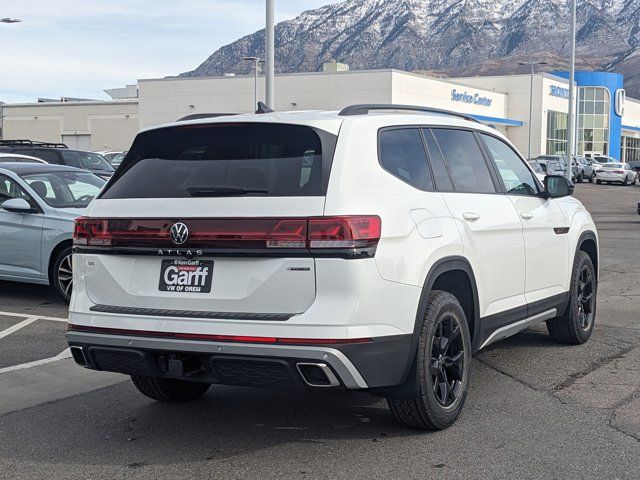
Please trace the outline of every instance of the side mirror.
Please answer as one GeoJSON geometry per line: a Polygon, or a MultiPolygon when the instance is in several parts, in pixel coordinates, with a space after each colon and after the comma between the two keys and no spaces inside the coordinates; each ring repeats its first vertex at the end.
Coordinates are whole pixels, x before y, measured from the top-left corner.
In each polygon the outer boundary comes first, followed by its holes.
{"type": "Polygon", "coordinates": [[[550,198],[560,198],[569,196],[573,195],[574,190],[574,186],[565,176],[557,175],[547,175],[544,180],[545,191],[550,198]]]}
{"type": "Polygon", "coordinates": [[[14,198],[7,200],[0,205],[1,208],[7,211],[14,213],[23,213],[21,214],[33,213],[34,211],[33,207],[23,198],[14,198]]]}

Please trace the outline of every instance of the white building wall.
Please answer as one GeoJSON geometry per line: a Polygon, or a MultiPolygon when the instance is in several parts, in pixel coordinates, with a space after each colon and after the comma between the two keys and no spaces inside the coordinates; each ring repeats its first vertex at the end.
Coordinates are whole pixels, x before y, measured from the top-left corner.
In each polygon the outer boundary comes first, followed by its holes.
{"type": "MultiPolygon", "coordinates": [[[[254,80],[252,76],[237,77],[186,78],[174,79],[140,80],[139,85],[140,107],[140,127],[144,128],[174,121],[186,115],[201,113],[245,113],[253,111],[254,91],[254,80]]],[[[293,74],[275,76],[276,102],[275,109],[280,111],[299,110],[337,110],[351,104],[364,103],[390,103],[392,99],[392,70],[381,71],[293,74]]],[[[264,99],[264,76],[259,81],[259,99],[264,99]]]]}
{"type": "Polygon", "coordinates": [[[63,136],[90,135],[91,150],[123,150],[128,149],[139,129],[138,118],[138,102],[128,101],[124,102],[71,102],[24,104],[5,105],[3,109],[4,139],[27,139],[57,143],[63,141],[63,136]]]}

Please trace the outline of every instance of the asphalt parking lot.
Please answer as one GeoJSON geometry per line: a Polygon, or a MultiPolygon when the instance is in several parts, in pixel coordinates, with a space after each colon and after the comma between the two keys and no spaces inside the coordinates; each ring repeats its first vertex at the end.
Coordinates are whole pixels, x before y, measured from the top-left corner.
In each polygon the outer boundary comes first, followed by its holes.
{"type": "Polygon", "coordinates": [[[552,344],[543,325],[481,351],[474,361],[471,391],[461,420],[446,432],[424,433],[398,428],[382,400],[358,392],[304,392],[269,391],[215,386],[204,398],[192,404],[176,406],[158,404],[141,396],[124,376],[86,371],[72,364],[63,339],[65,306],[46,288],[0,282],[0,478],[227,478],[472,478],[640,478],[640,218],[636,213],[640,187],[580,185],[575,192],[593,214],[600,232],[601,272],[596,329],[590,342],[578,348],[552,344]]]}

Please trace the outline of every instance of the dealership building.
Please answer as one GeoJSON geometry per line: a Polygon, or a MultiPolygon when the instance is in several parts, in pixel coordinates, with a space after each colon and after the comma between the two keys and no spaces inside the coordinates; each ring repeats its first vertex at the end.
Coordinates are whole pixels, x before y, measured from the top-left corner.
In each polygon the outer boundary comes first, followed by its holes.
{"type": "MultiPolygon", "coordinates": [[[[385,103],[418,105],[451,110],[470,115],[504,133],[524,155],[561,154],[566,152],[569,86],[566,73],[452,78],[437,78],[396,70],[348,71],[330,66],[323,72],[276,75],[276,110],[338,110],[348,105],[362,103],[385,103]]],[[[44,101],[28,104],[4,104],[1,112],[4,139],[25,138],[50,142],[63,142],[72,147],[88,150],[127,150],[138,130],[174,121],[185,116],[197,114],[246,113],[254,108],[254,77],[229,75],[221,77],[145,79],[123,88],[105,91],[113,98],[108,101],[44,101]]],[[[580,155],[607,155],[626,161],[640,161],[640,102],[626,97],[623,88],[624,79],[619,73],[578,72],[575,79],[578,88],[576,144],[580,155]]],[[[259,82],[259,98],[264,98],[264,82],[259,82]]]]}

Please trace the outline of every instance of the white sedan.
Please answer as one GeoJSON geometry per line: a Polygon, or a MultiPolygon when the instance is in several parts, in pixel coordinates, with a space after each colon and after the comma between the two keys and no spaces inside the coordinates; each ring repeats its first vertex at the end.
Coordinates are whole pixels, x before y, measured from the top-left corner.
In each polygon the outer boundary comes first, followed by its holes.
{"type": "Polygon", "coordinates": [[[626,163],[609,163],[605,164],[599,165],[596,168],[596,184],[609,183],[620,183],[624,185],[634,184],[636,180],[636,172],[626,163]]]}

